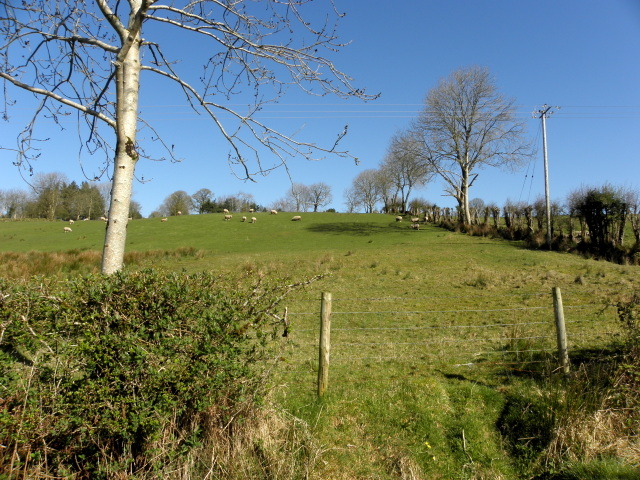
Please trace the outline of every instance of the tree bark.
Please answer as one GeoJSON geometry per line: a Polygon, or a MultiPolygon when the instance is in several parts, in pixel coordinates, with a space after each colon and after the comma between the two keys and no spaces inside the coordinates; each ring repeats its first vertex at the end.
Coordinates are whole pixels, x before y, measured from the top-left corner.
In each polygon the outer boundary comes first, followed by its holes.
{"type": "MultiPolygon", "coordinates": [[[[117,93],[116,126],[117,144],[110,203],[102,261],[102,273],[107,275],[115,273],[123,267],[127,228],[135,166],[139,155],[135,151],[137,127],[140,72],[141,68],[140,59],[140,33],[138,29],[132,37],[124,38],[122,50],[125,54],[123,58],[116,62],[116,85],[117,93]]],[[[142,1],[132,1],[132,12],[138,12],[142,1]]]]}

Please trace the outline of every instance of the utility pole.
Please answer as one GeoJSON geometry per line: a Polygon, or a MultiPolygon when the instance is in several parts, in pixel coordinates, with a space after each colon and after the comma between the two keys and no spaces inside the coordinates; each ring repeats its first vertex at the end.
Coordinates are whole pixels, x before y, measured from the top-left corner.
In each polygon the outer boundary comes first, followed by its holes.
{"type": "Polygon", "coordinates": [[[552,114],[551,107],[545,104],[541,109],[533,113],[534,119],[538,114],[542,121],[543,152],[544,160],[545,193],[546,206],[547,228],[547,245],[550,250],[552,241],[551,234],[551,214],[549,190],[548,167],[547,151],[546,130],[546,119],[548,115],[552,114]]]}

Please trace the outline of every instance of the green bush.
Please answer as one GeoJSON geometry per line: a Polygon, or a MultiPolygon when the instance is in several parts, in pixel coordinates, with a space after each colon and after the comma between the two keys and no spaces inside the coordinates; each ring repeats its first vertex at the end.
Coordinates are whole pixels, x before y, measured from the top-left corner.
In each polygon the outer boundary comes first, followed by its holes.
{"type": "Polygon", "coordinates": [[[92,275],[57,283],[40,278],[19,286],[0,280],[0,444],[0,469],[12,478],[19,472],[42,472],[48,475],[84,478],[142,478],[180,462],[191,449],[205,441],[212,428],[227,426],[238,420],[265,391],[265,371],[271,343],[280,327],[274,319],[274,310],[292,287],[261,276],[228,278],[203,273],[194,275],[164,274],[149,270],[135,273],[124,272],[110,277],[92,275]]]}

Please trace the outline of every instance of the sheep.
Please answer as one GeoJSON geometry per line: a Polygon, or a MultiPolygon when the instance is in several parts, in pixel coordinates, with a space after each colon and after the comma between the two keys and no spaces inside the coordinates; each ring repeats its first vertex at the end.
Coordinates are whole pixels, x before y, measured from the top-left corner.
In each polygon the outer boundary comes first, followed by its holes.
{"type": "Polygon", "coordinates": [[[69,227],[64,227],[63,231],[65,232],[63,233],[68,233],[72,232],[72,229],[69,227]]]}
{"type": "Polygon", "coordinates": [[[182,215],[182,213],[183,212],[179,211],[177,213],[178,216],[182,215]]]}
{"type": "Polygon", "coordinates": [[[74,224],[74,220],[72,219],[70,219],[69,222],[70,225],[74,224]]]}
{"type": "Polygon", "coordinates": [[[247,217],[245,216],[244,215],[241,219],[241,222],[245,222],[247,221],[247,217]]]}
{"type": "Polygon", "coordinates": [[[167,222],[168,220],[168,218],[163,218],[162,217],[161,222],[167,222]]]}
{"type": "Polygon", "coordinates": [[[232,219],[232,215],[228,214],[229,215],[224,215],[224,220],[227,221],[232,219]]]}
{"type": "Polygon", "coordinates": [[[396,216],[395,220],[397,221],[395,222],[400,222],[404,219],[403,218],[402,216],[396,216]]]}
{"type": "Polygon", "coordinates": [[[257,219],[256,217],[252,217],[251,219],[251,223],[256,223],[257,219]]]}
{"type": "Polygon", "coordinates": [[[274,209],[270,211],[271,216],[272,215],[276,215],[278,213],[277,210],[274,209]]]}
{"type": "Polygon", "coordinates": [[[225,208],[224,210],[223,208],[223,213],[228,214],[229,214],[229,210],[225,208]]]}
{"type": "Polygon", "coordinates": [[[295,221],[301,221],[301,216],[295,216],[290,220],[295,221]]]}
{"type": "Polygon", "coordinates": [[[254,208],[250,208],[249,211],[249,213],[254,213],[255,211],[255,209],[254,208]]]}
{"type": "Polygon", "coordinates": [[[108,218],[103,216],[99,218],[101,219],[99,220],[105,221],[103,222],[108,222],[108,218]]]}
{"type": "Polygon", "coordinates": [[[420,224],[418,223],[412,223],[410,226],[410,228],[415,230],[419,230],[420,224]]]}
{"type": "Polygon", "coordinates": [[[412,217],[411,220],[412,223],[419,223],[420,221],[419,217],[412,217]]]}

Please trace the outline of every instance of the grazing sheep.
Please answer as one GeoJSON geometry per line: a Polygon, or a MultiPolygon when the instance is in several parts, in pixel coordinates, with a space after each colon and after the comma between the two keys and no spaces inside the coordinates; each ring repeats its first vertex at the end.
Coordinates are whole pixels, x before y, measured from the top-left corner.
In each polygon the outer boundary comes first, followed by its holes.
{"type": "Polygon", "coordinates": [[[74,220],[72,219],[70,219],[69,222],[69,224],[74,224],[74,220]]]}
{"type": "Polygon", "coordinates": [[[418,224],[420,223],[412,223],[410,226],[411,229],[419,230],[420,225],[418,224]]]}
{"type": "Polygon", "coordinates": [[[276,215],[278,213],[277,210],[271,210],[270,213],[272,215],[276,215]]]}
{"type": "Polygon", "coordinates": [[[232,219],[232,215],[228,214],[229,215],[224,215],[224,220],[227,221],[232,219]]]}
{"type": "Polygon", "coordinates": [[[178,216],[182,215],[182,213],[183,212],[179,211],[177,213],[178,216]]]}
{"type": "Polygon", "coordinates": [[[108,222],[108,218],[107,218],[103,216],[99,218],[101,219],[99,220],[105,221],[103,222],[108,222]]]}
{"type": "Polygon", "coordinates": [[[412,217],[411,220],[412,223],[419,223],[420,221],[419,217],[412,217]]]}
{"type": "Polygon", "coordinates": [[[65,232],[63,233],[67,233],[72,232],[72,229],[69,227],[64,227],[63,231],[65,232]]]}
{"type": "Polygon", "coordinates": [[[252,217],[251,219],[251,223],[256,223],[257,219],[256,217],[252,217]]]}
{"type": "Polygon", "coordinates": [[[400,222],[404,219],[403,218],[402,216],[396,216],[395,220],[397,221],[395,222],[400,222]]]}
{"type": "Polygon", "coordinates": [[[301,216],[295,216],[290,220],[295,221],[301,221],[301,216]]]}
{"type": "Polygon", "coordinates": [[[225,208],[224,210],[223,208],[223,213],[228,214],[229,214],[229,210],[225,208]]]}
{"type": "Polygon", "coordinates": [[[163,218],[162,217],[161,222],[166,222],[169,220],[167,218],[163,218]]]}
{"type": "Polygon", "coordinates": [[[247,221],[247,217],[245,216],[244,215],[241,219],[241,222],[245,222],[247,221]]]}
{"type": "Polygon", "coordinates": [[[255,210],[252,208],[250,208],[249,211],[250,213],[254,213],[255,210]]]}

